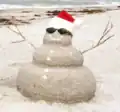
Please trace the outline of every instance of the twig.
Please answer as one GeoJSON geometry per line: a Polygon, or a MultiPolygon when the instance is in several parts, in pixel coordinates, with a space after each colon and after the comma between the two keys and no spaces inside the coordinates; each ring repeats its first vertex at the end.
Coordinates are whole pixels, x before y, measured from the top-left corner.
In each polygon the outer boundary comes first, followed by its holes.
{"type": "Polygon", "coordinates": [[[21,36],[24,41],[26,40],[25,36],[23,36],[23,35],[17,26],[18,25],[14,25],[14,26],[17,30],[18,31],[13,30],[9,25],[8,28],[9,29],[13,32],[21,36]]]}
{"type": "Polygon", "coordinates": [[[108,27],[109,27],[110,22],[109,20],[103,32],[103,34],[99,40],[98,43],[99,46],[100,41],[103,39],[107,32],[105,31],[108,31],[108,27]]]}
{"type": "Polygon", "coordinates": [[[83,54],[94,49],[94,48],[98,47],[103,44],[108,40],[114,36],[115,35],[112,35],[110,36],[103,41],[102,42],[101,41],[99,45],[95,45],[86,50],[82,51],[82,55],[83,54]]]}
{"type": "Polygon", "coordinates": [[[110,20],[109,20],[104,30],[103,34],[105,34],[105,33],[107,30],[109,26],[110,22],[110,20]]]}
{"type": "Polygon", "coordinates": [[[27,39],[21,32],[17,26],[18,25],[14,25],[14,27],[15,27],[17,31],[13,30],[9,25],[8,28],[8,29],[20,36],[22,37],[22,40],[15,41],[11,42],[12,44],[15,43],[20,43],[26,41],[27,41],[27,43],[35,49],[37,48],[32,44],[32,43],[27,40],[27,39]]]}
{"type": "Polygon", "coordinates": [[[24,40],[20,40],[18,41],[14,41],[10,43],[20,43],[26,41],[24,40]]]}
{"type": "Polygon", "coordinates": [[[32,43],[28,41],[29,46],[30,44],[35,50],[36,48],[32,43]]]}
{"type": "Polygon", "coordinates": [[[104,43],[111,38],[115,36],[114,34],[110,36],[103,41],[98,45],[100,45],[104,43]]]}
{"type": "Polygon", "coordinates": [[[113,26],[113,24],[109,22],[111,21],[109,20],[103,32],[103,34],[100,38],[96,44],[87,49],[83,51],[82,50],[82,54],[87,53],[89,51],[93,50],[93,49],[98,47],[106,42],[115,35],[108,36],[106,39],[104,39],[107,34],[112,30],[113,26]],[[110,23],[110,28],[108,28],[109,26],[110,23]]]}
{"type": "Polygon", "coordinates": [[[27,40],[25,36],[23,36],[23,35],[17,26],[18,25],[14,25],[17,30],[19,35],[25,40],[27,40]]]}

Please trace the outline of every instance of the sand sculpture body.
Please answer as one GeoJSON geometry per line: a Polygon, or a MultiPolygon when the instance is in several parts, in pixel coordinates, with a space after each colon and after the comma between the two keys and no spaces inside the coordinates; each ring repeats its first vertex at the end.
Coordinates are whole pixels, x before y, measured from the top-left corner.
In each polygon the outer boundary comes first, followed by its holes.
{"type": "Polygon", "coordinates": [[[87,67],[83,66],[83,57],[81,53],[74,48],[73,49],[72,43],[72,39],[70,35],[63,35],[59,34],[56,30],[56,32],[52,34],[46,33],[43,40],[43,45],[39,48],[37,49],[33,55],[33,59],[32,63],[26,65],[21,68],[18,75],[17,80],[17,89],[25,96],[30,98],[34,100],[44,100],[50,102],[74,103],[90,100],[93,96],[94,96],[96,88],[96,82],[94,77],[92,73],[87,67]]]}

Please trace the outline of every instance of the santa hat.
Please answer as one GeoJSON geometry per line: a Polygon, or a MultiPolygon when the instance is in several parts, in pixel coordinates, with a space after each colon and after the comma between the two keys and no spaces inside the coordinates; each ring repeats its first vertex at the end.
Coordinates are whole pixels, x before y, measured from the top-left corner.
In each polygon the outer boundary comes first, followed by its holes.
{"type": "Polygon", "coordinates": [[[71,32],[72,32],[73,28],[75,25],[79,25],[81,22],[81,21],[76,19],[71,16],[73,15],[71,15],[67,12],[63,10],[64,11],[61,11],[58,15],[53,18],[52,19],[49,24],[48,27],[53,27],[59,29],[60,28],[64,28],[71,32]]]}

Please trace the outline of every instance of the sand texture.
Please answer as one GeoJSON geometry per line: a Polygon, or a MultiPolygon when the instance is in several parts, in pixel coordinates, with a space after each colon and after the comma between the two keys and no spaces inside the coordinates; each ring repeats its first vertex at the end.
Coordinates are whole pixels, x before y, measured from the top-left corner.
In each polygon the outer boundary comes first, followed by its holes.
{"type": "MultiPolygon", "coordinates": [[[[119,22],[120,14],[119,10],[114,11],[104,12],[106,13],[91,14],[89,15],[85,14],[81,16],[75,16],[78,18],[83,20],[83,23],[74,30],[74,36],[72,40],[73,46],[82,51],[88,48],[97,42],[102,34],[107,23],[110,16],[110,18],[114,26],[112,30],[109,35],[113,34],[116,35],[104,44],[93,50],[89,52],[84,54],[84,65],[88,67],[93,73],[96,79],[97,83],[97,88],[95,96],[92,100],[87,103],[81,103],[74,105],[68,105],[53,103],[54,104],[49,104],[43,101],[32,102],[28,99],[20,94],[16,89],[16,79],[18,72],[19,68],[25,64],[32,61],[32,53],[35,51],[33,47],[30,43],[32,43],[35,47],[39,47],[42,43],[44,33],[50,18],[40,19],[35,20],[30,24],[26,24],[18,26],[19,29],[22,33],[28,40],[17,43],[13,43],[13,42],[22,40],[21,36],[20,36],[13,32],[5,25],[0,25],[0,112],[25,112],[29,110],[29,112],[38,112],[42,111],[49,112],[91,112],[95,111],[96,112],[120,112],[120,106],[119,108],[120,102],[120,61],[119,59],[120,55],[120,20],[119,22]]],[[[9,26],[12,28],[16,30],[14,26],[9,26]]],[[[2,13],[7,15],[8,12],[2,13]]]]}

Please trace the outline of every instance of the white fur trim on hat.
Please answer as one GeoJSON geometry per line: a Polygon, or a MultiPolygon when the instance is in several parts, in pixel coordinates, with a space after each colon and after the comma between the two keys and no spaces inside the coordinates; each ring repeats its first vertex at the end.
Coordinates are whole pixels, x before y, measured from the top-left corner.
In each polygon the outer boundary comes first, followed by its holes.
{"type": "Polygon", "coordinates": [[[48,25],[48,27],[53,27],[59,29],[60,28],[64,28],[71,32],[72,32],[72,31],[74,24],[70,22],[60,18],[56,16],[57,17],[52,18],[52,19],[48,25]]]}

